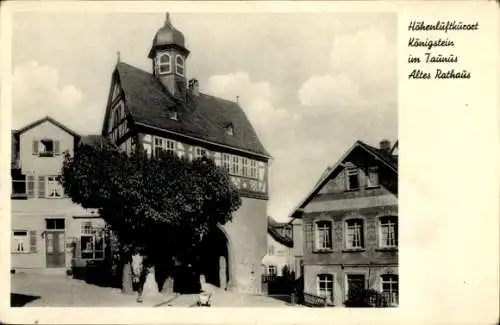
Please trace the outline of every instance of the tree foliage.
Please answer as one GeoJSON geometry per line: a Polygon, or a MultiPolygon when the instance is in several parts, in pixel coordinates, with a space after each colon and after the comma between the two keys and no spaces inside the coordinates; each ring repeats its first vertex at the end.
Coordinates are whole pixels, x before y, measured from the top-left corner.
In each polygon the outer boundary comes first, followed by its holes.
{"type": "Polygon", "coordinates": [[[199,246],[204,237],[219,224],[224,224],[230,221],[233,213],[241,204],[241,200],[228,175],[212,161],[206,158],[201,158],[191,161],[163,151],[158,157],[149,157],[141,151],[128,155],[110,144],[104,142],[99,145],[82,144],[75,151],[74,156],[65,155],[62,171],[61,182],[65,190],[74,202],[85,208],[96,208],[118,238],[122,247],[126,250],[136,247],[145,248],[149,255],[159,253],[188,259],[199,246]]]}

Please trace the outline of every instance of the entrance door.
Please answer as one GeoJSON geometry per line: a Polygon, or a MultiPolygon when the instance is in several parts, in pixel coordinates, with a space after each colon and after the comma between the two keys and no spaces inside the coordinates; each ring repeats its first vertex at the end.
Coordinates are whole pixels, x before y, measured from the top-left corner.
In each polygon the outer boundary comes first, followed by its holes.
{"type": "Polygon", "coordinates": [[[64,237],[64,232],[58,231],[46,231],[46,265],[47,268],[56,268],[65,266],[65,260],[64,237]]]}
{"type": "Polygon", "coordinates": [[[357,295],[364,289],[366,288],[365,277],[365,275],[359,274],[348,274],[347,277],[347,294],[348,298],[352,295],[356,296],[357,295]]]}

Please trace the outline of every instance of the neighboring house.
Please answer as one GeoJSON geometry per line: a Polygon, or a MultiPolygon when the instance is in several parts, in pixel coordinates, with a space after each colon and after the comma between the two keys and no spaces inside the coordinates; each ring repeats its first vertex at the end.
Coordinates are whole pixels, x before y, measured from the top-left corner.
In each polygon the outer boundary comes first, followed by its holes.
{"type": "Polygon", "coordinates": [[[21,129],[12,131],[11,177],[12,181],[11,204],[11,265],[12,269],[33,268],[70,268],[72,261],[84,265],[86,260],[101,257],[103,253],[103,247],[102,242],[90,228],[89,223],[96,218],[92,211],[86,210],[75,204],[67,197],[57,179],[60,174],[63,161],[64,152],[73,153],[74,148],[80,139],[79,135],[50,117],[46,117],[33,122],[21,129]]]}
{"type": "Polygon", "coordinates": [[[266,252],[268,181],[268,162],[270,156],[261,143],[243,110],[237,103],[205,94],[199,91],[197,79],[187,80],[187,60],[190,52],[186,47],[183,34],[174,28],[167,13],[164,26],[159,29],[154,37],[149,54],[152,65],[152,74],[123,62],[117,63],[112,74],[109,96],[101,134],[125,151],[140,150],[155,156],[161,151],[168,151],[189,159],[205,156],[212,159],[229,173],[233,184],[239,189],[243,205],[234,213],[232,222],[220,227],[220,231],[211,238],[210,252],[204,264],[213,265],[204,270],[207,281],[222,287],[240,292],[257,293],[261,291],[261,262],[266,252]]]}
{"type": "Polygon", "coordinates": [[[377,290],[393,303],[398,304],[399,281],[398,274],[398,171],[396,151],[397,144],[391,148],[390,143],[384,139],[378,149],[358,141],[345,153],[337,163],[326,171],[312,190],[293,212],[291,224],[294,228],[294,254],[297,259],[296,264],[303,267],[304,285],[304,292],[325,297],[331,305],[341,305],[347,300],[350,289],[368,288],[377,290]]]}
{"type": "Polygon", "coordinates": [[[293,247],[292,230],[288,223],[279,223],[270,217],[268,217],[267,252],[262,261],[264,279],[271,278],[278,276],[283,276],[283,268],[286,266],[290,272],[293,271],[293,253],[292,249],[293,247]]]}

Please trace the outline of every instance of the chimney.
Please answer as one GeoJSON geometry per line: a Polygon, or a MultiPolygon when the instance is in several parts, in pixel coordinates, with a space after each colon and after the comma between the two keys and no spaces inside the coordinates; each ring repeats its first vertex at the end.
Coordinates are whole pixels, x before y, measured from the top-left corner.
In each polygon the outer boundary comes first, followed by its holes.
{"type": "Polygon", "coordinates": [[[391,142],[385,139],[380,141],[379,146],[380,150],[384,151],[388,153],[391,151],[391,142]]]}
{"type": "Polygon", "coordinates": [[[190,79],[189,82],[189,89],[190,93],[194,96],[198,96],[199,94],[199,87],[198,80],[196,79],[190,79]]]}

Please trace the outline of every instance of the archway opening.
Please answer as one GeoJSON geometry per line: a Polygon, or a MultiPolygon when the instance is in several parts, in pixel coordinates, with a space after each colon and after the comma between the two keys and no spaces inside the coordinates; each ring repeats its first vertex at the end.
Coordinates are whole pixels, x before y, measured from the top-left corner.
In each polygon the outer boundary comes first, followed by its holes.
{"type": "Polygon", "coordinates": [[[205,275],[206,282],[223,289],[227,288],[228,281],[230,280],[230,275],[228,241],[224,233],[221,229],[217,228],[209,234],[202,242],[198,269],[200,273],[205,275]]]}

